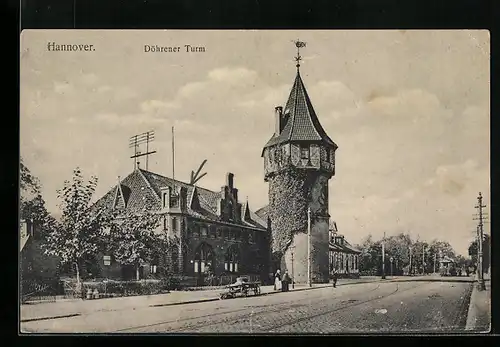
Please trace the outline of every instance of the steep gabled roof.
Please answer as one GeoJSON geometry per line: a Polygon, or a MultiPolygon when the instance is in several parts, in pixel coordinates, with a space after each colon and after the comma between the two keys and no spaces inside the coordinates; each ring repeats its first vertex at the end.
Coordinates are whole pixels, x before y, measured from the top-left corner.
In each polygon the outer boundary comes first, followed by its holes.
{"type": "Polygon", "coordinates": [[[254,213],[263,220],[267,220],[269,212],[269,205],[267,205],[259,209],[254,213]]]}
{"type": "Polygon", "coordinates": [[[337,146],[326,133],[321,125],[312,105],[311,101],[306,90],[298,70],[296,77],[283,113],[285,115],[289,114],[288,119],[283,129],[279,135],[274,134],[273,136],[263,148],[282,143],[286,143],[290,141],[323,142],[336,148],[337,146]]]}
{"type": "MultiPolygon", "coordinates": [[[[126,203],[125,208],[129,211],[139,213],[145,209],[148,202],[152,203],[155,210],[161,210],[161,189],[167,187],[183,187],[187,189],[187,196],[188,200],[187,213],[193,217],[211,221],[218,221],[217,209],[217,205],[221,196],[221,192],[216,192],[169,178],[155,173],[140,169],[136,169],[124,179],[121,182],[120,187],[114,187],[94,204],[92,208],[95,212],[118,207],[115,202],[123,198],[126,203]]],[[[266,228],[266,224],[256,215],[250,211],[250,220],[244,223],[244,225],[256,228],[266,228]]]]}
{"type": "Polygon", "coordinates": [[[245,223],[250,225],[251,226],[256,227],[254,226],[267,228],[267,222],[263,219],[256,213],[254,212],[250,209],[248,201],[247,200],[242,209],[242,213],[241,220],[245,223]]]}

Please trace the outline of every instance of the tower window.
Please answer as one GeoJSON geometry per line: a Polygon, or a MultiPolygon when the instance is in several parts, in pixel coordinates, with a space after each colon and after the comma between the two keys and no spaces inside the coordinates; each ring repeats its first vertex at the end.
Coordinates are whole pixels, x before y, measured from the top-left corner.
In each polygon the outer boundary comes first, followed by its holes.
{"type": "Polygon", "coordinates": [[[301,146],[301,159],[309,159],[310,153],[310,147],[308,146],[301,146]]]}

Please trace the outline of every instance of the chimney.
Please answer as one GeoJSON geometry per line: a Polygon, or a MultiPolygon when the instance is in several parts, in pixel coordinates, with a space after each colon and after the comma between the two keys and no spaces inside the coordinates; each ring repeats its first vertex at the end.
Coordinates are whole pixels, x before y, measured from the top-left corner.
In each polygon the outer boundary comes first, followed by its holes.
{"type": "Polygon", "coordinates": [[[222,217],[222,205],[223,201],[222,198],[218,198],[217,201],[217,215],[218,217],[222,217]]]}
{"type": "Polygon", "coordinates": [[[275,128],[275,132],[277,136],[280,134],[284,126],[283,117],[283,108],[282,106],[279,106],[275,107],[275,122],[276,120],[275,128]]]}
{"type": "Polygon", "coordinates": [[[181,211],[185,211],[187,207],[188,192],[186,187],[180,187],[179,194],[179,204],[181,211]]]}
{"type": "Polygon", "coordinates": [[[226,183],[227,187],[229,187],[231,190],[233,187],[233,182],[234,174],[232,173],[227,173],[226,179],[226,183]]]}

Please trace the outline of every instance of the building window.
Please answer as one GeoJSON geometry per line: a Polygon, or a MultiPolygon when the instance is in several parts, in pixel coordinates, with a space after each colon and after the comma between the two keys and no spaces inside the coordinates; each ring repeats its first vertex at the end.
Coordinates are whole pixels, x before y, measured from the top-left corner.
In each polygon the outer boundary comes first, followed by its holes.
{"type": "Polygon", "coordinates": [[[176,217],[172,217],[172,231],[175,232],[177,231],[177,219],[176,217]]]}
{"type": "Polygon", "coordinates": [[[252,244],[255,243],[255,236],[254,231],[250,230],[249,232],[248,230],[248,242],[252,244]]]}
{"type": "Polygon", "coordinates": [[[163,193],[163,208],[167,207],[166,206],[167,198],[167,194],[165,193],[163,193]]]}
{"type": "Polygon", "coordinates": [[[201,226],[201,237],[206,238],[207,236],[207,230],[206,226],[201,226]]]}
{"type": "Polygon", "coordinates": [[[165,216],[163,220],[163,226],[164,230],[168,230],[168,218],[165,216]]]}
{"type": "Polygon", "coordinates": [[[177,195],[171,195],[170,198],[170,207],[175,207],[173,208],[179,207],[178,204],[179,200],[177,195]]]}
{"type": "Polygon", "coordinates": [[[301,159],[309,159],[310,155],[310,147],[308,146],[302,146],[300,147],[301,153],[301,159]]]}
{"type": "Polygon", "coordinates": [[[194,268],[194,273],[203,273],[207,270],[211,268],[214,263],[215,258],[213,250],[211,246],[206,243],[202,243],[195,251],[194,268]]]}
{"type": "Polygon", "coordinates": [[[238,248],[234,246],[228,249],[226,253],[224,267],[226,272],[236,273],[238,272],[239,254],[238,248]]]}

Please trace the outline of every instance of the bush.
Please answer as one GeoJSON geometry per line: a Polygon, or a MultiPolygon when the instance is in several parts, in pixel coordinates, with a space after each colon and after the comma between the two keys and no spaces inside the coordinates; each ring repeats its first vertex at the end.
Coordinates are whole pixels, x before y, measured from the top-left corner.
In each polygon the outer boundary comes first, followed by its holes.
{"type": "Polygon", "coordinates": [[[170,276],[172,277],[163,278],[160,282],[160,287],[165,289],[168,290],[178,290],[182,289],[182,287],[180,279],[177,277],[170,276]]]}

